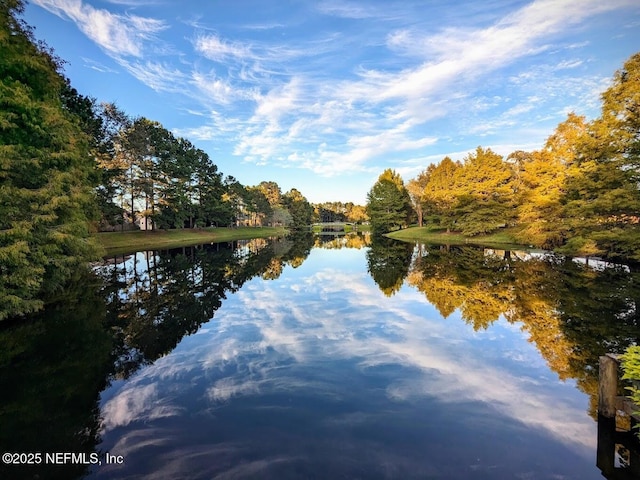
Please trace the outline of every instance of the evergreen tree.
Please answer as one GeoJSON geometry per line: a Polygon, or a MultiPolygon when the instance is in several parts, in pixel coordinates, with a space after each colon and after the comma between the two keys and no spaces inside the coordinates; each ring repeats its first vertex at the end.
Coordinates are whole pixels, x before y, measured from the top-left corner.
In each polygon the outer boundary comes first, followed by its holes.
{"type": "Polygon", "coordinates": [[[368,203],[367,201],[366,212],[370,219],[372,232],[376,235],[380,235],[395,230],[406,227],[409,223],[410,217],[412,211],[410,197],[399,174],[390,169],[386,169],[379,177],[377,181],[367,195],[368,203]]]}
{"type": "Polygon", "coordinates": [[[226,190],[222,181],[222,174],[204,151],[197,149],[196,178],[197,176],[196,190],[196,194],[198,226],[225,226],[231,224],[233,215],[231,205],[223,200],[224,195],[226,190]]]}
{"type": "Polygon", "coordinates": [[[255,226],[262,226],[266,218],[271,217],[273,210],[267,198],[259,186],[245,188],[243,198],[245,208],[250,216],[250,225],[255,226]]]}
{"type": "Polygon", "coordinates": [[[43,45],[35,42],[31,30],[18,17],[24,8],[20,0],[7,0],[0,3],[0,136],[0,319],[33,311],[43,307],[45,296],[61,288],[74,271],[88,259],[96,257],[97,249],[89,238],[89,221],[95,202],[91,182],[94,160],[90,155],[90,140],[82,130],[81,119],[62,104],[68,81],[60,74],[60,61],[43,45]]]}
{"type": "Polygon", "coordinates": [[[109,230],[119,227],[124,230],[125,218],[125,201],[124,190],[126,183],[126,159],[124,153],[123,138],[123,132],[131,126],[131,119],[113,103],[102,103],[97,113],[101,121],[101,127],[98,137],[96,159],[99,178],[99,183],[96,189],[96,195],[101,218],[100,223],[100,229],[109,230]]]}
{"type": "Polygon", "coordinates": [[[314,211],[312,206],[302,194],[297,189],[293,188],[285,193],[282,198],[284,206],[287,208],[291,216],[291,228],[295,230],[303,229],[307,227],[311,224],[314,211]]]}
{"type": "Polygon", "coordinates": [[[279,186],[276,182],[272,181],[262,181],[258,186],[259,190],[264,194],[272,208],[280,207],[282,204],[282,194],[281,190],[279,186]]]}
{"type": "Polygon", "coordinates": [[[366,255],[367,259],[368,271],[379,288],[387,297],[391,297],[400,290],[408,274],[413,252],[413,245],[406,242],[400,242],[381,236],[374,236],[366,255]]]}

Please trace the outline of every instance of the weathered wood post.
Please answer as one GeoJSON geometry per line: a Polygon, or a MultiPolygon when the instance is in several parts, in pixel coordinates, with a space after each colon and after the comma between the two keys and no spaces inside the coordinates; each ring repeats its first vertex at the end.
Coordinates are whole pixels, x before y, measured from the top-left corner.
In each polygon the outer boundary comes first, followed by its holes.
{"type": "Polygon", "coordinates": [[[610,354],[599,357],[599,389],[598,414],[608,418],[615,418],[616,414],[616,398],[618,386],[618,362],[616,357],[610,354]]]}
{"type": "Polygon", "coordinates": [[[597,431],[597,441],[596,464],[606,478],[611,478],[615,471],[616,443],[615,437],[616,433],[615,418],[605,417],[598,414],[597,431]]]}
{"type": "Polygon", "coordinates": [[[618,390],[618,371],[619,357],[613,353],[599,357],[599,380],[597,457],[596,464],[606,478],[611,479],[635,479],[640,478],[640,447],[633,427],[630,431],[619,430],[616,420],[618,411],[629,416],[632,427],[638,418],[638,406],[623,396],[617,396],[618,390]],[[617,445],[622,446],[629,451],[628,464],[624,467],[615,467],[617,445]]]}
{"type": "Polygon", "coordinates": [[[616,399],[618,382],[618,363],[615,357],[609,355],[599,356],[599,387],[598,410],[597,449],[596,465],[605,477],[611,478],[615,471],[615,453],[616,443],[615,439],[616,431],[616,415],[617,411],[615,403],[616,399]]]}

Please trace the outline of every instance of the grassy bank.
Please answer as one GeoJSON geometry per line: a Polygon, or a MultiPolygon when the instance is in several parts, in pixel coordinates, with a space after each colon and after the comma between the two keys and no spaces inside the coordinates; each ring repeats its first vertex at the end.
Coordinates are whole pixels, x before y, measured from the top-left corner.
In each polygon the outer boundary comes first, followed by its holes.
{"type": "Polygon", "coordinates": [[[458,232],[447,233],[444,229],[440,229],[432,227],[411,227],[406,229],[400,230],[387,234],[388,237],[399,240],[413,242],[418,241],[426,243],[441,244],[468,244],[491,245],[504,245],[515,246],[519,245],[515,238],[511,229],[503,229],[498,232],[486,235],[480,235],[472,237],[468,237],[458,232]]]}
{"type": "Polygon", "coordinates": [[[187,229],[148,231],[112,232],[96,233],[96,238],[106,251],[106,256],[123,254],[146,250],[155,250],[180,247],[205,243],[223,242],[235,240],[279,236],[285,234],[286,230],[282,228],[262,227],[245,227],[241,228],[221,228],[199,229],[195,230],[187,229]]]}

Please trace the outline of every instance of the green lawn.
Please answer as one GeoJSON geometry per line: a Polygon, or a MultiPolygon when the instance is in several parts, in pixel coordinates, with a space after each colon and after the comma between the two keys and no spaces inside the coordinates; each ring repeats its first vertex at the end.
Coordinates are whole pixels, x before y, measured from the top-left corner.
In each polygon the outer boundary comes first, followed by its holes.
{"type": "Polygon", "coordinates": [[[157,250],[206,243],[223,242],[235,240],[279,236],[286,234],[285,228],[260,227],[226,228],[222,228],[162,230],[153,231],[107,232],[95,234],[98,242],[107,251],[105,256],[125,254],[145,250],[157,250]]]}
{"type": "Polygon", "coordinates": [[[406,229],[390,232],[387,236],[394,239],[406,241],[421,241],[426,243],[443,244],[470,244],[490,245],[494,244],[514,246],[519,246],[513,235],[513,230],[507,228],[488,235],[480,235],[472,237],[466,237],[462,233],[456,232],[447,233],[444,229],[429,227],[411,227],[406,229]]]}

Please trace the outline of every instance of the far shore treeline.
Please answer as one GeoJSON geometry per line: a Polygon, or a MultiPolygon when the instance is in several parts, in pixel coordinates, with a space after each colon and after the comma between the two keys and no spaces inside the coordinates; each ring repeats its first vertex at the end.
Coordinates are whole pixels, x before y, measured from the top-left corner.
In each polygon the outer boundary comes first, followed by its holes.
{"type": "Polygon", "coordinates": [[[542,149],[531,152],[515,151],[505,158],[488,148],[479,147],[461,162],[446,157],[436,164],[431,164],[405,185],[402,179],[395,171],[385,170],[368,194],[367,212],[371,220],[373,234],[383,234],[406,227],[413,222],[441,228],[443,232],[455,231],[471,237],[507,229],[516,242],[572,255],[597,255],[616,260],[640,262],[640,53],[635,53],[615,75],[610,87],[603,93],[601,115],[592,121],[571,112],[548,138],[542,149]]]}

